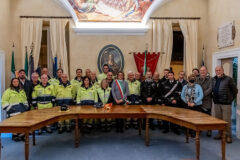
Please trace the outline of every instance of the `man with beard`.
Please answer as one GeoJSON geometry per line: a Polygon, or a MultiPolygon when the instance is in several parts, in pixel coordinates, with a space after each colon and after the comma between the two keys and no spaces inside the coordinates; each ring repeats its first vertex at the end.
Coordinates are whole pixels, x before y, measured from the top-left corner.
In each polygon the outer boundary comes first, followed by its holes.
{"type": "Polygon", "coordinates": [[[26,73],[24,69],[20,69],[22,70],[19,70],[19,81],[21,86],[24,90],[26,94],[28,103],[29,107],[30,106],[32,102],[32,95],[31,95],[33,91],[33,90],[32,86],[31,81],[26,78],[26,73]]]}

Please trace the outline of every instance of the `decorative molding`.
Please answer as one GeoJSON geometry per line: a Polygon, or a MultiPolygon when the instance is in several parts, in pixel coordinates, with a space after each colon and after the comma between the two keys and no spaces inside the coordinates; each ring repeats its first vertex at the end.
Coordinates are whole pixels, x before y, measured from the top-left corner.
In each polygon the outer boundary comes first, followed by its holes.
{"type": "Polygon", "coordinates": [[[79,35],[144,35],[148,30],[149,29],[147,25],[142,25],[141,23],[135,22],[125,22],[127,23],[117,22],[80,22],[82,23],[77,23],[77,25],[72,29],[79,35]]]}
{"type": "Polygon", "coordinates": [[[148,10],[143,18],[142,22],[91,22],[79,22],[76,14],[74,10],[70,4],[67,0],[54,0],[56,1],[64,8],[69,12],[72,17],[75,24],[76,25],[72,28],[77,34],[82,35],[141,35],[145,34],[148,30],[150,28],[146,25],[150,17],[154,11],[165,4],[172,0],[155,0],[148,10]]]}

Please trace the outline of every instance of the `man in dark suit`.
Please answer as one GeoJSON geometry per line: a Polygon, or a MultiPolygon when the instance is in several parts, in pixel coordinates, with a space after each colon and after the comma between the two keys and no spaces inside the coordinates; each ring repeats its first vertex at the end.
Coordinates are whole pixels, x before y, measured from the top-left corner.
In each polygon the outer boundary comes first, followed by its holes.
{"type": "MultiPolygon", "coordinates": [[[[217,66],[215,69],[216,76],[213,77],[212,85],[213,91],[213,97],[215,117],[216,117],[225,121],[228,122],[227,129],[227,143],[232,143],[232,132],[231,123],[232,111],[232,107],[231,105],[233,101],[237,96],[238,90],[234,81],[232,78],[224,74],[224,70],[222,66],[217,66]]],[[[221,133],[220,133],[214,138],[217,139],[221,139],[221,133]]]]}
{"type": "Polygon", "coordinates": [[[184,71],[180,71],[178,75],[178,80],[181,85],[182,85],[182,87],[188,83],[185,79],[185,72],[184,71]]]}
{"type": "Polygon", "coordinates": [[[32,99],[32,94],[33,90],[31,81],[26,78],[26,73],[24,69],[20,69],[22,70],[19,70],[19,78],[20,84],[24,90],[26,94],[29,106],[31,105],[32,99]]]}
{"type": "MultiPolygon", "coordinates": [[[[180,96],[182,88],[182,86],[179,82],[174,79],[174,72],[170,71],[168,74],[168,80],[162,83],[162,101],[162,105],[170,106],[175,107],[179,107],[181,104],[181,100],[180,96]]],[[[174,124],[170,124],[171,128],[175,134],[180,135],[179,128],[179,126],[174,124]]],[[[169,131],[169,124],[168,122],[164,122],[163,125],[164,125],[164,129],[163,133],[168,133],[169,131]]]]}
{"type": "MultiPolygon", "coordinates": [[[[146,79],[141,83],[140,92],[141,98],[144,105],[152,105],[156,104],[157,92],[156,93],[157,89],[157,85],[154,82],[152,78],[152,73],[148,71],[146,74],[146,79]]],[[[150,119],[149,121],[150,129],[154,130],[155,128],[153,121],[153,119],[150,119]]],[[[145,124],[145,119],[144,122],[145,124]]]]}
{"type": "Polygon", "coordinates": [[[168,78],[168,73],[171,71],[168,69],[164,69],[164,75],[160,80],[161,83],[165,82],[168,78]]]}

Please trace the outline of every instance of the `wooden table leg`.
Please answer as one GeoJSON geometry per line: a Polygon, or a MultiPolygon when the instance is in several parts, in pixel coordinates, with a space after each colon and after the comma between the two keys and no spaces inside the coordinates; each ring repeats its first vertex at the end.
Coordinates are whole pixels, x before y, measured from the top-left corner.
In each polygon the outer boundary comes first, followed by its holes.
{"type": "Polygon", "coordinates": [[[200,160],[200,131],[196,131],[196,137],[195,141],[196,145],[196,159],[199,160],[200,160]]]}
{"type": "Polygon", "coordinates": [[[149,120],[150,119],[146,118],[146,122],[145,135],[145,145],[148,146],[149,146],[149,120]]]}
{"type": "Polygon", "coordinates": [[[36,145],[35,132],[34,130],[32,133],[33,146],[35,146],[36,145]]]}
{"type": "Polygon", "coordinates": [[[142,127],[142,119],[138,119],[138,121],[139,127],[138,125],[139,129],[139,135],[141,135],[142,127]]]}
{"type": "Polygon", "coordinates": [[[27,131],[25,134],[25,160],[29,160],[29,134],[27,131]]]}
{"type": "Polygon", "coordinates": [[[75,122],[75,148],[78,148],[79,146],[79,126],[78,119],[76,119],[75,122]]]}
{"type": "Polygon", "coordinates": [[[225,160],[226,158],[226,130],[222,130],[221,132],[222,138],[221,142],[222,148],[222,160],[225,160]]]}
{"type": "Polygon", "coordinates": [[[186,128],[186,143],[189,143],[189,130],[190,129],[186,128]]]}

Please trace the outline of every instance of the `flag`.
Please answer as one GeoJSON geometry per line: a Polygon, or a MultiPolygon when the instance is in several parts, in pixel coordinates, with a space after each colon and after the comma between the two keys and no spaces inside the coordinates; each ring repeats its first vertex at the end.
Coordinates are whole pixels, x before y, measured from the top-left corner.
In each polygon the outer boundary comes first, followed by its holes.
{"type": "Polygon", "coordinates": [[[53,69],[53,77],[57,77],[57,71],[58,67],[57,56],[54,58],[53,69]]]}
{"type": "MultiPolygon", "coordinates": [[[[147,72],[148,70],[151,71],[153,73],[155,72],[159,58],[160,54],[160,52],[158,53],[153,52],[152,54],[148,53],[147,52],[146,60],[147,72]]],[[[142,74],[143,76],[144,72],[144,68],[145,56],[145,52],[139,53],[141,52],[135,53],[137,52],[133,52],[134,58],[138,72],[142,74]]]]}
{"type": "Polygon", "coordinates": [[[24,69],[26,73],[27,78],[28,76],[28,68],[29,62],[28,64],[28,59],[27,46],[26,49],[25,62],[24,69]]]}
{"type": "Polygon", "coordinates": [[[11,79],[15,77],[15,67],[14,54],[14,44],[13,46],[12,55],[11,68],[11,79]]]}
{"type": "Polygon", "coordinates": [[[34,65],[33,52],[32,54],[33,50],[32,48],[29,59],[30,75],[31,76],[34,71],[34,65]]]}
{"type": "Polygon", "coordinates": [[[143,73],[144,77],[146,75],[147,69],[147,53],[148,51],[147,50],[145,51],[144,60],[143,73]]]}
{"type": "Polygon", "coordinates": [[[205,49],[203,45],[202,54],[202,66],[205,66],[205,49]]]}

